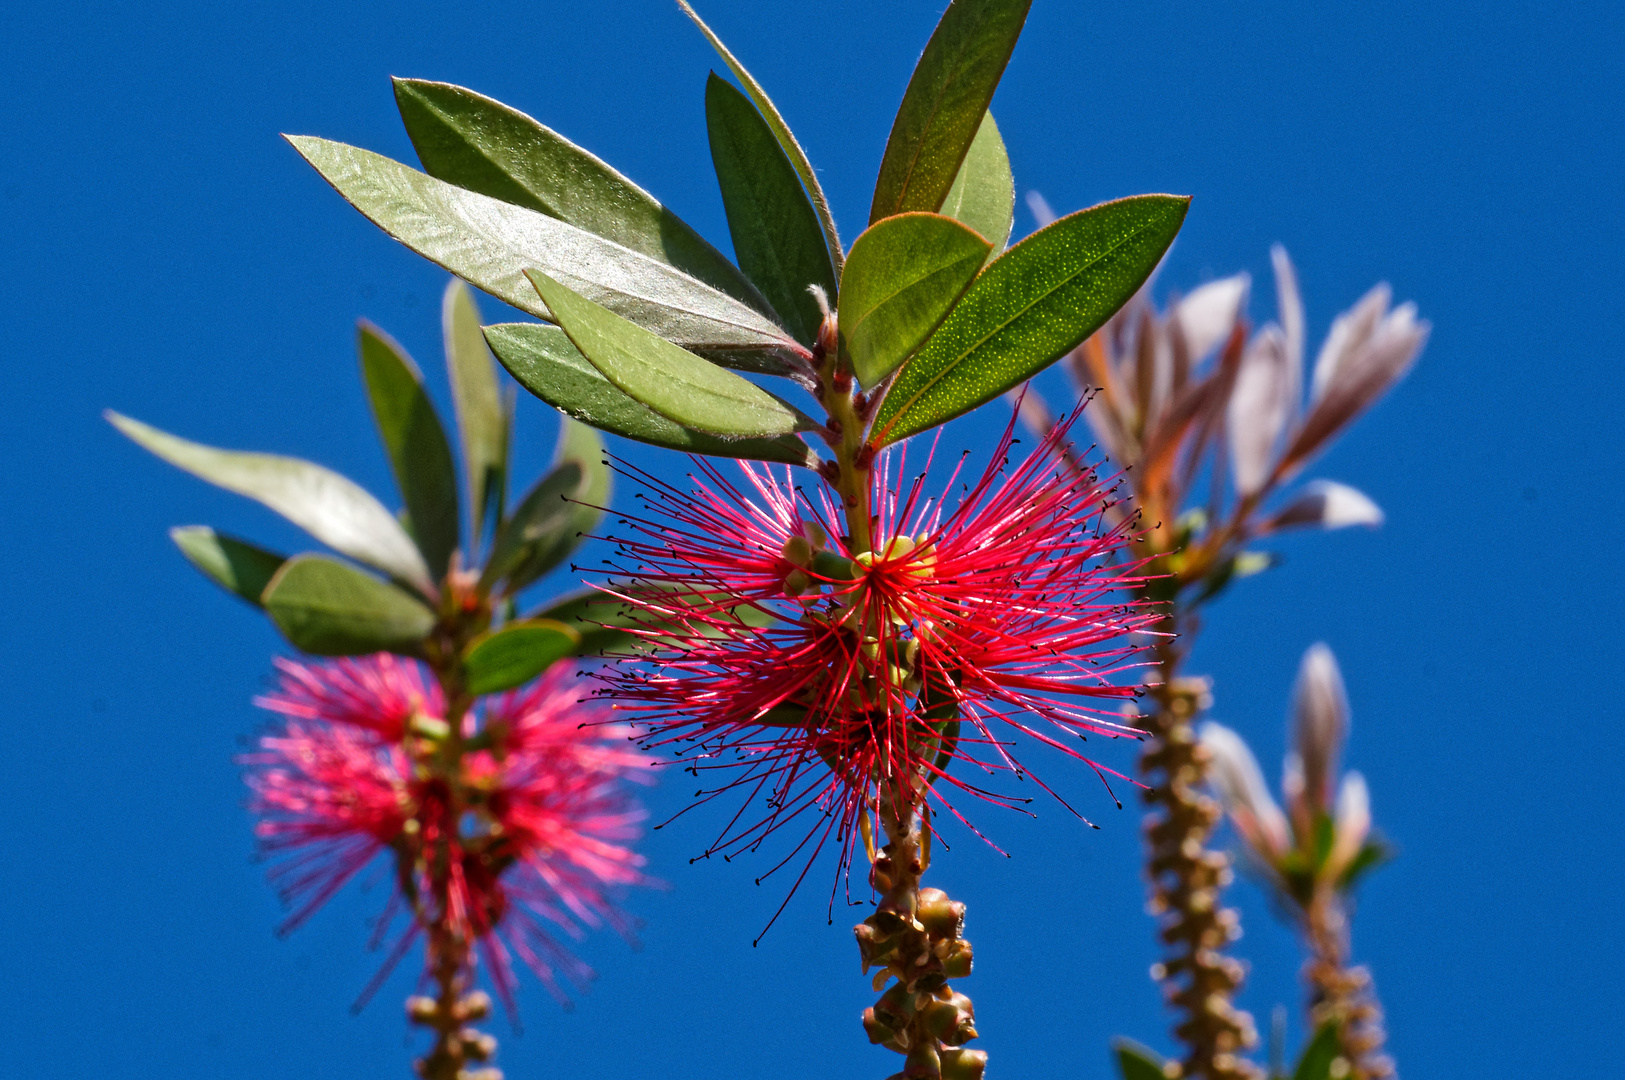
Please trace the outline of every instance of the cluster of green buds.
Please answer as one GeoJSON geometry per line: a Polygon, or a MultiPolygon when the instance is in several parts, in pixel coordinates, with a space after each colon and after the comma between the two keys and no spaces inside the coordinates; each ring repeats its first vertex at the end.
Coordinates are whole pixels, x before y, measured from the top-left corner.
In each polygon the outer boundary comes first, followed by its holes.
{"type": "MultiPolygon", "coordinates": [[[[964,1044],[978,1037],[971,1000],[948,985],[950,980],[969,976],[972,966],[972,947],[962,936],[966,905],[952,900],[940,889],[918,887],[920,875],[929,864],[930,830],[916,821],[908,826],[890,826],[891,840],[877,853],[872,852],[871,885],[883,895],[874,914],[854,928],[865,974],[878,965],[872,987],[883,992],[875,1005],[864,1011],[862,1023],[871,1042],[906,1055],[904,1069],[891,1080],[981,1080],[988,1060],[985,1051],[964,1049],[964,1044]]],[[[866,842],[873,835],[863,818],[866,842]]]]}
{"type": "Polygon", "coordinates": [[[463,1068],[463,1062],[488,1062],[496,1052],[495,1038],[472,1027],[471,1022],[485,1019],[491,1013],[492,999],[480,990],[461,996],[448,1011],[434,997],[416,996],[407,999],[406,1012],[410,1023],[438,1032],[440,1036],[434,1052],[415,1063],[418,1074],[428,1080],[446,1077],[450,1080],[502,1080],[503,1072],[493,1067],[463,1068]]]}

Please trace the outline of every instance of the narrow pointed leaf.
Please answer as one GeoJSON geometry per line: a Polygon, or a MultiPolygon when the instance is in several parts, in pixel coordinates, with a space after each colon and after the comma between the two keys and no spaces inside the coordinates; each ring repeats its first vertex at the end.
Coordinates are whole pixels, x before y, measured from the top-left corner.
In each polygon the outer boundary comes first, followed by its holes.
{"type": "Polygon", "coordinates": [[[991,250],[988,241],[971,229],[949,217],[923,212],[890,217],[870,227],[854,243],[844,271],[838,321],[842,348],[862,388],[869,389],[894,370],[923,343],[974,279],[991,250]]]}
{"type": "Polygon", "coordinates": [[[612,496],[612,474],[605,459],[607,451],[597,430],[561,415],[560,439],[555,458],[555,468],[570,464],[579,468],[579,479],[574,489],[563,494],[568,503],[567,518],[548,540],[532,543],[523,561],[508,573],[508,593],[517,592],[542,577],[569,556],[597,527],[612,496]]]}
{"type": "Polygon", "coordinates": [[[382,330],[363,319],[358,328],[360,363],[371,406],[411,523],[411,533],[435,581],[444,578],[452,553],[460,544],[459,509],[455,467],[446,435],[422,382],[421,373],[408,354],[382,330]]]}
{"type": "Polygon", "coordinates": [[[1166,1080],[1166,1075],[1163,1071],[1163,1063],[1157,1054],[1129,1039],[1119,1038],[1113,1041],[1113,1050],[1122,1080],[1166,1080]]]}
{"type": "Polygon", "coordinates": [[[1026,238],[986,267],[927,342],[901,370],[873,422],[871,443],[882,446],[942,423],[991,400],[1043,370],[1095,331],[1140,288],[1174,239],[1188,209],[1188,198],[1149,194],[1120,200],[1068,215],[1026,238]]]}
{"type": "Polygon", "coordinates": [[[581,642],[581,635],[570,627],[552,620],[538,619],[510,624],[498,630],[481,635],[471,642],[462,659],[469,691],[477,695],[491,694],[519,686],[538,676],[556,661],[573,653],[581,642]]]}
{"type": "Polygon", "coordinates": [[[263,595],[265,610],[289,641],[301,650],[318,655],[356,655],[387,650],[414,656],[437,622],[433,611],[406,591],[341,562],[318,555],[301,555],[287,561],[268,585],[263,595]]]}
{"type": "Polygon", "coordinates": [[[679,345],[717,352],[720,361],[778,373],[788,369],[775,350],[804,354],[784,329],[756,310],[664,263],[546,215],[448,184],[370,151],[318,138],[290,136],[289,141],[343,197],[392,237],[470,283],[531,314],[552,318],[523,277],[524,268],[537,268],[632,321],[679,345]]]}
{"type": "Polygon", "coordinates": [[[230,536],[220,534],[207,526],[186,526],[171,529],[169,535],[189,562],[217,584],[257,607],[262,607],[262,595],[268,583],[285,561],[285,557],[230,536]]]}
{"type": "Polygon", "coordinates": [[[870,224],[885,217],[912,210],[935,212],[942,206],[974,140],[1025,21],[1032,0],[953,0],[944,12],[911,77],[888,140],[871,207],[870,224]]]}
{"type": "Polygon", "coordinates": [[[823,314],[807,286],[818,285],[833,303],[836,296],[836,279],[816,213],[793,167],[761,115],[746,96],[712,72],[706,86],[706,114],[711,151],[739,267],[759,287],[795,337],[809,347],[815,339],[823,314]]]}
{"type": "Polygon", "coordinates": [[[105,417],[126,436],[164,460],[212,484],[253,499],[274,510],[332,548],[432,594],[434,589],[426,564],[412,540],[390,512],[369,493],[342,475],[302,459],[259,453],[227,451],[184,440],[108,410],[105,417]]]}
{"type": "Polygon", "coordinates": [[[597,656],[610,652],[626,654],[640,644],[640,638],[625,629],[642,625],[638,612],[626,602],[592,588],[560,599],[538,614],[537,618],[557,621],[576,631],[580,637],[574,655],[597,656]]]}
{"type": "Polygon", "coordinates": [[[741,377],[708,362],[625,319],[540,272],[528,271],[533,283],[573,345],[619,389],[663,415],[687,427],[726,437],[776,436],[814,425],[790,406],[741,377]]]}
{"type": "Polygon", "coordinates": [[[493,358],[485,340],[473,294],[463,282],[454,278],[445,291],[442,308],[444,349],[462,449],[471,518],[471,548],[477,550],[486,522],[493,517],[500,519],[505,509],[506,471],[510,428],[499,391],[493,358]]]}
{"type": "Polygon", "coordinates": [[[1341,1048],[1337,1023],[1324,1024],[1305,1048],[1293,1074],[1293,1080],[1329,1080],[1333,1062],[1340,1056],[1341,1048]]]}
{"type": "Polygon", "coordinates": [[[463,188],[543,213],[674,267],[764,313],[772,310],[762,296],[725,256],[647,192],[601,160],[525,114],[471,90],[449,84],[420,80],[394,79],[395,96],[405,126],[427,174],[463,188]]]}
{"type": "Polygon", "coordinates": [[[678,0],[679,6],[698,27],[741,84],[765,120],[799,176],[816,211],[838,278],[840,271],[843,249],[828,203],[808,158],[765,91],[685,0],[678,0]]]}
{"type": "Polygon", "coordinates": [[[481,586],[489,588],[502,581],[509,581],[508,594],[517,590],[512,581],[540,551],[552,548],[574,524],[573,506],[569,500],[582,489],[584,472],[578,464],[567,461],[551,470],[527,494],[501,528],[494,542],[491,556],[482,575],[481,586]]]}
{"type": "Polygon", "coordinates": [[[581,354],[558,327],[534,323],[509,323],[486,327],[486,335],[494,352],[520,385],[556,409],[590,426],[626,438],[689,453],[777,462],[806,467],[816,466],[817,458],[809,446],[793,434],[771,438],[725,439],[687,428],[655,412],[618,389],[581,354]]]}
{"type": "Polygon", "coordinates": [[[975,230],[993,244],[989,260],[1005,250],[1012,230],[1015,196],[1013,177],[1006,147],[990,112],[985,115],[940,211],[944,215],[955,218],[975,230]]]}

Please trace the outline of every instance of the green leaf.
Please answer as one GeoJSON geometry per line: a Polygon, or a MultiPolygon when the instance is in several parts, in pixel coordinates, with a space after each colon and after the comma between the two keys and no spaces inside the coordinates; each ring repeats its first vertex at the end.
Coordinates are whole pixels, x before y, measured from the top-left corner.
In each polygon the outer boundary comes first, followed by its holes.
{"type": "MultiPolygon", "coordinates": [[[[675,616],[663,616],[647,607],[597,589],[589,589],[562,598],[532,617],[557,620],[577,630],[583,636],[576,655],[628,655],[652,643],[648,635],[629,633],[629,628],[657,632],[673,623],[675,616]]],[[[718,593],[682,594],[652,583],[611,581],[608,586],[620,594],[647,598],[650,604],[675,609],[702,604],[710,605],[727,598],[718,593]]],[[[732,619],[741,627],[764,628],[778,621],[772,613],[748,603],[741,603],[717,615],[732,619]]]]}
{"type": "Polygon", "coordinates": [[[976,135],[1026,19],[1032,0],[955,0],[947,7],[914,70],[889,137],[872,202],[870,225],[888,216],[908,211],[937,211],[943,205],[976,135]]]}
{"type": "Polygon", "coordinates": [[[574,654],[580,656],[597,656],[609,652],[628,653],[643,639],[626,632],[625,628],[643,625],[639,620],[637,610],[624,601],[594,589],[589,589],[561,598],[533,617],[557,621],[576,631],[580,638],[574,654]]]}
{"type": "Polygon", "coordinates": [[[406,507],[412,535],[435,580],[445,577],[453,551],[460,545],[459,510],[455,466],[444,430],[422,383],[421,372],[403,348],[381,329],[363,319],[358,326],[360,364],[373,412],[406,507]]]}
{"type": "Polygon", "coordinates": [[[288,560],[272,579],[264,592],[264,604],[272,620],[292,644],[304,651],[319,655],[356,655],[385,651],[416,655],[437,622],[434,612],[406,591],[335,560],[317,555],[301,555],[288,560]]]}
{"type": "Polygon", "coordinates": [[[526,272],[574,346],[623,392],[679,424],[724,437],[777,436],[817,425],[787,404],[739,376],[710,363],[623,318],[537,270],[526,272]]]}
{"type": "Polygon", "coordinates": [[[1153,1051],[1129,1039],[1118,1038],[1113,1040],[1112,1046],[1123,1080],[1167,1080],[1163,1060],[1153,1051]]]}
{"type": "Polygon", "coordinates": [[[258,607],[263,606],[261,597],[266,586],[285,561],[285,557],[230,536],[220,534],[207,526],[186,526],[171,529],[169,535],[187,559],[199,570],[222,587],[258,607]]]}
{"type": "Polygon", "coordinates": [[[523,585],[514,583],[538,554],[557,545],[562,537],[572,533],[575,517],[570,500],[583,488],[583,470],[576,462],[567,461],[551,470],[527,494],[509,519],[504,522],[495,539],[491,555],[481,577],[481,586],[488,589],[501,580],[510,583],[504,592],[510,595],[523,585]]]}
{"type": "Polygon", "coordinates": [[[780,114],[764,90],[685,0],[678,0],[679,6],[695,23],[741,84],[767,123],[783,151],[794,167],[812,202],[820,223],[837,279],[840,274],[843,249],[827,200],[807,157],[780,114]]]}
{"type": "Polygon", "coordinates": [[[990,260],[1005,250],[1013,227],[1015,195],[1013,178],[1007,150],[991,113],[985,115],[940,211],[944,215],[955,218],[974,229],[992,244],[990,260]]]}
{"type": "Polygon", "coordinates": [[[212,484],[256,500],[296,524],[337,551],[379,569],[432,595],[435,591],[424,561],[413,541],[390,512],[369,493],[340,474],[301,459],[265,454],[222,450],[184,440],[109,410],[103,415],[126,436],[164,460],[212,484]]]}
{"type": "Polygon", "coordinates": [[[522,563],[508,573],[508,593],[515,593],[542,577],[569,556],[588,534],[596,529],[612,496],[612,474],[605,459],[607,451],[597,430],[561,415],[561,427],[555,465],[574,464],[579,470],[580,478],[574,490],[564,493],[569,505],[567,520],[548,542],[533,544],[522,563]]]}
{"type": "Polygon", "coordinates": [[[746,275],[761,289],[792,334],[805,345],[813,344],[823,313],[807,286],[818,285],[832,302],[836,295],[836,280],[817,216],[793,167],[764,120],[746,96],[713,72],[708,76],[705,103],[711,152],[738,263],[746,275]]]}
{"type": "Polygon", "coordinates": [[[630,439],[689,453],[770,461],[812,468],[818,462],[815,453],[794,434],[768,439],[724,439],[686,428],[648,408],[616,388],[573,346],[562,330],[546,324],[510,323],[487,327],[485,332],[493,350],[510,373],[527,390],[560,411],[591,426],[630,439]]]}
{"type": "Polygon", "coordinates": [[[494,363],[481,328],[479,313],[470,288],[455,278],[448,285],[443,297],[442,322],[445,356],[463,454],[471,514],[471,548],[476,551],[486,522],[494,517],[499,521],[505,511],[506,472],[511,426],[499,392],[494,363]]]}
{"type": "Polygon", "coordinates": [[[1148,194],[1114,201],[1064,217],[1024,239],[986,267],[932,336],[899,373],[873,423],[871,442],[880,447],[947,421],[993,399],[1041,371],[1093,333],[1142,286],[1176,235],[1190,203],[1188,198],[1148,194]]]}
{"type": "Polygon", "coordinates": [[[394,82],[396,100],[406,128],[424,168],[431,176],[479,193],[540,212],[672,266],[766,314],[773,309],[729,259],[657,200],[604,162],[523,113],[473,91],[446,83],[396,78],[394,82]]]}
{"type": "Polygon", "coordinates": [[[844,271],[838,321],[842,349],[863,389],[872,388],[918,349],[972,282],[986,259],[991,246],[978,233],[951,218],[927,213],[912,213],[884,219],[864,232],[854,243],[844,271]]]}
{"type": "Polygon", "coordinates": [[[480,635],[471,642],[464,654],[463,663],[469,691],[477,695],[491,694],[516,687],[538,676],[556,661],[573,653],[582,639],[575,630],[559,622],[548,620],[526,620],[480,635]]]}
{"type": "Polygon", "coordinates": [[[722,361],[780,374],[789,369],[777,351],[802,356],[806,351],[768,317],[672,267],[549,216],[457,187],[365,150],[318,138],[290,136],[289,141],[341,195],[384,231],[413,250],[496,297],[541,318],[552,318],[523,277],[525,268],[538,268],[613,311],[680,345],[717,352],[722,361]]]}
{"type": "Polygon", "coordinates": [[[1322,1026],[1304,1050],[1294,1073],[1293,1080],[1329,1080],[1333,1063],[1341,1054],[1340,1032],[1337,1023],[1331,1022],[1322,1026]]]}

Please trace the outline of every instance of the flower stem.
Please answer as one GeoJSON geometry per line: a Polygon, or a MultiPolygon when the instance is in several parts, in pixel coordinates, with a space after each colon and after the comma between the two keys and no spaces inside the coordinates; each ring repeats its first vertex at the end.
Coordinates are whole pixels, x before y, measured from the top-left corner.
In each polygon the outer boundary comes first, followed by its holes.
{"type": "Polygon", "coordinates": [[[1180,1075],[1215,1080],[1257,1080],[1263,1073],[1240,1053],[1258,1041],[1251,1016],[1235,1007],[1232,1000],[1243,979],[1243,966],[1220,950],[1240,935],[1239,913],[1221,906],[1221,891],[1233,879],[1227,856],[1206,846],[1222,811],[1216,802],[1202,792],[1207,757],[1197,741],[1193,721],[1205,702],[1206,683],[1177,676],[1182,656],[1178,638],[1170,637],[1156,648],[1161,684],[1151,690],[1156,709],[1139,722],[1152,737],[1141,759],[1141,772],[1148,786],[1142,797],[1150,809],[1146,822],[1147,872],[1152,892],[1152,910],[1160,917],[1160,936],[1167,949],[1163,961],[1152,968],[1171,1006],[1182,1014],[1173,1031],[1186,1048],[1180,1075]]]}
{"type": "Polygon", "coordinates": [[[985,1052],[962,1049],[963,1044],[977,1037],[971,999],[949,987],[949,980],[970,974],[972,949],[961,937],[965,907],[939,890],[919,886],[929,859],[929,827],[911,803],[899,813],[893,795],[883,790],[879,800],[879,815],[887,842],[873,857],[870,881],[883,895],[875,913],[855,928],[865,973],[874,965],[883,966],[873,984],[876,991],[896,980],[862,1018],[871,1042],[907,1055],[901,1076],[910,1080],[981,1080],[987,1059],[985,1052]]]}
{"type": "Polygon", "coordinates": [[[458,619],[430,655],[430,666],[440,684],[446,704],[446,731],[431,751],[418,758],[418,766],[432,777],[446,802],[439,815],[441,826],[419,854],[427,873],[430,895],[427,907],[419,900],[414,914],[426,936],[427,969],[436,989],[434,998],[414,997],[406,1003],[410,1020],[435,1032],[435,1041],[428,1053],[414,1064],[422,1080],[501,1080],[502,1072],[493,1068],[468,1069],[468,1065],[489,1061],[496,1051],[496,1039],[469,1024],[490,1014],[490,997],[471,990],[473,966],[472,942],[468,939],[469,913],[459,913],[452,872],[457,859],[453,847],[461,842],[460,824],[469,804],[461,783],[461,762],[466,743],[465,720],[473,704],[473,695],[468,692],[460,658],[467,629],[458,619]]]}
{"type": "Polygon", "coordinates": [[[1303,969],[1309,992],[1311,1020],[1316,1029],[1328,1023],[1336,1023],[1350,1080],[1385,1080],[1396,1075],[1392,1059],[1381,1051],[1386,1040],[1383,1015],[1369,970],[1363,966],[1348,967],[1349,939],[1347,911],[1341,898],[1330,889],[1320,889],[1305,910],[1305,926],[1311,954],[1303,969]]]}

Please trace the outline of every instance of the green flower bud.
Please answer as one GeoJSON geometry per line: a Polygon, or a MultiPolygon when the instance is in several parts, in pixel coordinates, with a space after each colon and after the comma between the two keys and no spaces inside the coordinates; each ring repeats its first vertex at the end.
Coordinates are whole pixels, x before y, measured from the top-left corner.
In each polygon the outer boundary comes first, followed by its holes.
{"type": "Polygon", "coordinates": [[[971,972],[972,966],[972,945],[967,941],[957,941],[943,961],[943,970],[948,979],[967,977],[971,972]]]}
{"type": "Polygon", "coordinates": [[[976,1050],[951,1049],[943,1051],[940,1057],[941,1066],[940,1073],[942,1080],[982,1080],[985,1071],[987,1060],[987,1052],[976,1050]]]}
{"type": "Polygon", "coordinates": [[[937,1048],[928,1041],[909,1050],[902,1075],[908,1080],[941,1080],[941,1063],[937,1048]]]}
{"type": "Polygon", "coordinates": [[[917,914],[919,920],[933,937],[958,938],[963,929],[965,907],[963,903],[950,900],[941,889],[926,888],[919,891],[917,914]]]}

